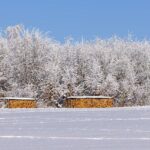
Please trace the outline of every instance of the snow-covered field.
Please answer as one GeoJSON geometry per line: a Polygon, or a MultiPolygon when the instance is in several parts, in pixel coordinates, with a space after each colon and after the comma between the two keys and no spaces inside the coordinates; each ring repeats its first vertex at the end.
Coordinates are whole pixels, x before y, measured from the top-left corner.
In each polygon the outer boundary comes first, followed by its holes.
{"type": "Polygon", "coordinates": [[[150,107],[135,107],[133,108],[121,108],[99,109],[0,109],[0,150],[150,150],[150,107]]]}

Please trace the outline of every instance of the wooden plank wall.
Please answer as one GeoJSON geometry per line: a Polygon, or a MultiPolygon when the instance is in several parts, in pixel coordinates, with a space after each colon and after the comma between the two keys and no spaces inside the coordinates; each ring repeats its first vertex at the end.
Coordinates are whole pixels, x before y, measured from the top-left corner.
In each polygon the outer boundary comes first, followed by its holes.
{"type": "Polygon", "coordinates": [[[66,100],[64,106],[70,108],[102,108],[109,107],[113,107],[113,99],[92,99],[86,98],[88,99],[70,99],[66,100]]]}
{"type": "Polygon", "coordinates": [[[37,106],[36,101],[32,100],[8,100],[8,108],[36,108],[37,106]]]}

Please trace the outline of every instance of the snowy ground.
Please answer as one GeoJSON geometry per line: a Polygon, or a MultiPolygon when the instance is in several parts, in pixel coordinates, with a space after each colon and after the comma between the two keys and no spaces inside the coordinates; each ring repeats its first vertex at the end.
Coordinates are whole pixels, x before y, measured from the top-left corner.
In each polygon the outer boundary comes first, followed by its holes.
{"type": "Polygon", "coordinates": [[[9,109],[0,109],[0,150],[150,150],[150,107],[137,107],[135,108],[122,108],[100,109],[21,109],[15,109],[17,110],[9,109]]]}

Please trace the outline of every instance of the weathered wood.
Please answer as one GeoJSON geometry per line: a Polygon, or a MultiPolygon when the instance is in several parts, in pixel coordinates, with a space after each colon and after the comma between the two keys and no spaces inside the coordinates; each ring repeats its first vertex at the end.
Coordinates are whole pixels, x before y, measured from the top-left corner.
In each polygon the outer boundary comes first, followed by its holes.
{"type": "Polygon", "coordinates": [[[32,98],[24,98],[10,97],[2,97],[4,98],[0,98],[0,101],[4,103],[5,104],[5,108],[36,108],[37,106],[36,100],[32,98]]]}
{"type": "Polygon", "coordinates": [[[65,107],[72,108],[102,108],[109,107],[113,107],[113,98],[75,98],[77,99],[73,98],[75,99],[67,99],[64,104],[65,107]]]}
{"type": "Polygon", "coordinates": [[[30,101],[32,100],[9,100],[8,103],[8,108],[36,108],[37,106],[36,105],[36,101],[32,101],[34,100],[30,101]]]}

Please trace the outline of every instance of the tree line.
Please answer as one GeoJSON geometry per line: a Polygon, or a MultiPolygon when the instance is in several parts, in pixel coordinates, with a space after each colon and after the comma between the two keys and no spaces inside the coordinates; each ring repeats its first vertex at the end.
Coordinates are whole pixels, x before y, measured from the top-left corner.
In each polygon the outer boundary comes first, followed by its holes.
{"type": "Polygon", "coordinates": [[[23,25],[17,25],[8,27],[0,33],[0,84],[1,94],[5,96],[30,97],[34,97],[38,99],[40,106],[44,106],[47,107],[52,105],[52,101],[57,99],[64,94],[68,96],[97,95],[112,96],[115,100],[115,106],[123,106],[146,105],[150,105],[150,93],[149,89],[150,85],[150,40],[137,40],[130,37],[124,38],[114,37],[107,39],[96,38],[95,40],[87,41],[89,40],[79,41],[75,41],[69,38],[63,43],[55,40],[49,36],[35,29],[30,30],[23,27],[23,25]]]}

